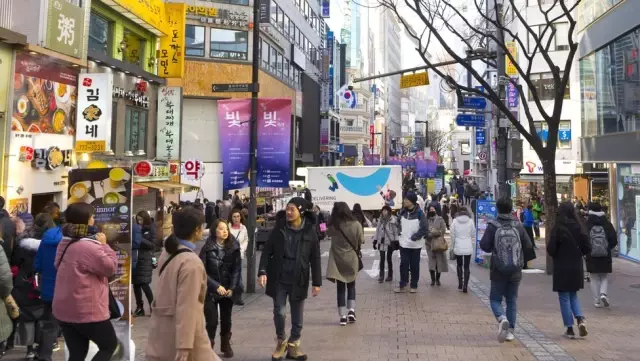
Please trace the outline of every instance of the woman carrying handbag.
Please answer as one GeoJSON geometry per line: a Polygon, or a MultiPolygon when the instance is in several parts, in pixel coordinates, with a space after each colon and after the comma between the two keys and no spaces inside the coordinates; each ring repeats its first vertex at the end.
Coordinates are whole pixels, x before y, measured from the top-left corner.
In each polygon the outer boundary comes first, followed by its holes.
{"type": "Polygon", "coordinates": [[[437,215],[435,206],[431,205],[428,208],[427,216],[428,224],[428,235],[425,244],[429,262],[429,269],[431,280],[431,286],[435,285],[440,286],[440,276],[442,272],[448,272],[448,264],[446,252],[448,248],[447,242],[444,236],[446,232],[446,225],[443,218],[437,215]]]}

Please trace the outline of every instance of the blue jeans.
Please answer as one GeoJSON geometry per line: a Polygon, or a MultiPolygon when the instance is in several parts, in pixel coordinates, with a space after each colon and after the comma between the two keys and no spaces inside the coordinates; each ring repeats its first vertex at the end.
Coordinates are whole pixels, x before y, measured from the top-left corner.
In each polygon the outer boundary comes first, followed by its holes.
{"type": "Polygon", "coordinates": [[[410,288],[417,288],[419,279],[420,267],[420,260],[421,248],[414,249],[410,248],[401,248],[400,251],[401,260],[400,265],[400,287],[406,287],[409,282],[409,272],[411,272],[410,288]]]}
{"type": "Polygon", "coordinates": [[[505,316],[502,304],[503,297],[506,300],[506,317],[509,322],[509,328],[515,328],[517,311],[517,304],[516,306],[519,285],[521,280],[521,275],[514,275],[513,277],[497,280],[492,280],[489,299],[491,308],[497,320],[505,316]]]}
{"type": "Polygon", "coordinates": [[[574,324],[574,318],[583,318],[582,312],[579,299],[576,292],[558,292],[559,301],[560,305],[560,309],[562,316],[563,322],[565,327],[572,327],[574,324]]]}

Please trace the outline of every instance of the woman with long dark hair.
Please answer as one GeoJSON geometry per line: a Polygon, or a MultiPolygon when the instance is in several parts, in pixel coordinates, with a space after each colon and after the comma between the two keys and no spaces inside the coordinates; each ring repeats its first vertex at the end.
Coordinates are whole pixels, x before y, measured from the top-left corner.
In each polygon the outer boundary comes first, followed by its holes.
{"type": "MultiPolygon", "coordinates": [[[[211,233],[200,253],[200,258],[204,264],[207,275],[207,293],[205,301],[204,313],[206,322],[206,329],[213,348],[219,319],[221,327],[220,334],[221,342],[220,351],[224,357],[233,357],[233,351],[231,347],[231,321],[233,302],[233,295],[239,283],[242,266],[241,253],[241,247],[239,243],[230,231],[228,224],[222,220],[217,220],[211,229],[216,233],[211,233]]],[[[236,214],[234,210],[231,215],[236,214]]]]}
{"type": "Polygon", "coordinates": [[[133,316],[145,316],[144,303],[142,296],[143,291],[151,308],[153,301],[153,293],[150,286],[152,280],[153,268],[153,253],[155,249],[156,231],[156,226],[151,217],[147,211],[139,211],[136,216],[136,223],[139,227],[139,245],[134,245],[137,249],[132,250],[137,253],[137,259],[135,267],[132,271],[132,282],[136,304],[136,309],[133,316]]]}
{"type": "MultiPolygon", "coordinates": [[[[240,210],[233,210],[230,215],[229,224],[229,232],[239,243],[241,259],[244,259],[248,245],[249,240],[248,235],[248,231],[245,225],[245,218],[243,212],[240,210]]],[[[244,291],[244,287],[241,273],[238,281],[236,289],[234,289],[234,305],[243,306],[242,294],[244,291]]]]}
{"type": "Polygon", "coordinates": [[[359,269],[359,254],[361,246],[364,242],[364,236],[363,227],[353,214],[345,202],[335,202],[329,221],[327,233],[331,238],[331,242],[326,279],[337,284],[337,302],[340,319],[340,325],[344,326],[348,323],[356,323],[355,305],[356,295],[355,283],[359,269]]]}
{"type": "MultiPolygon", "coordinates": [[[[367,221],[363,211],[360,204],[359,203],[355,203],[352,210],[351,211],[353,218],[359,222],[363,228],[368,226],[367,225],[367,221]]],[[[342,202],[336,202],[336,204],[339,203],[344,203],[342,202]]],[[[334,206],[335,208],[335,203],[334,206]]]]}
{"type": "Polygon", "coordinates": [[[583,224],[574,207],[570,202],[563,202],[558,207],[555,225],[552,230],[546,252],[553,258],[553,291],[558,293],[560,308],[564,325],[566,329],[564,335],[569,338],[575,338],[575,334],[573,329],[575,316],[580,337],[584,337],[588,335],[585,319],[580,304],[577,292],[584,287],[583,256],[589,254],[591,250],[591,246],[583,224]]]}

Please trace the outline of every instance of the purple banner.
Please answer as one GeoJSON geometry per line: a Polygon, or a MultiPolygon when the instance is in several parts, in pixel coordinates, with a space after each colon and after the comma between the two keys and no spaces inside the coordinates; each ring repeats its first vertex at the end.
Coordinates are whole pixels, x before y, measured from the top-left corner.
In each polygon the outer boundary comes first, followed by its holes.
{"type": "Polygon", "coordinates": [[[290,177],[291,111],[291,99],[281,98],[273,98],[271,99],[259,99],[258,128],[257,171],[257,183],[258,187],[266,187],[285,188],[289,186],[290,177]]]}
{"type": "Polygon", "coordinates": [[[380,155],[378,154],[365,154],[363,157],[363,164],[366,165],[380,165],[380,155]]]}
{"type": "Polygon", "coordinates": [[[249,181],[250,161],[249,154],[250,130],[249,123],[251,111],[251,99],[230,99],[228,100],[218,100],[218,110],[219,132],[221,151],[221,156],[223,164],[223,187],[225,192],[232,189],[241,189],[249,186],[249,181]]]}
{"type": "MultiPolygon", "coordinates": [[[[519,96],[517,87],[512,82],[508,82],[507,85],[507,100],[508,108],[518,108],[519,102],[519,96]]],[[[514,77],[510,80],[516,83],[517,83],[518,79],[519,78],[514,77]]]]}

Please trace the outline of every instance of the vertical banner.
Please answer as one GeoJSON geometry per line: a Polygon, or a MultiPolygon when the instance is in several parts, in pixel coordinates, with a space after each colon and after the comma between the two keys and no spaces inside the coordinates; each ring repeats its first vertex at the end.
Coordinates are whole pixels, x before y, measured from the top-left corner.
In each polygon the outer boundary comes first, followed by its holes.
{"type": "Polygon", "coordinates": [[[157,56],[158,62],[158,76],[165,78],[182,78],[184,75],[184,64],[185,32],[186,5],[182,3],[165,3],[165,14],[168,21],[169,35],[160,38],[160,43],[157,56]]]}
{"type": "MultiPolygon", "coordinates": [[[[241,189],[249,186],[250,158],[249,146],[250,140],[250,131],[251,99],[229,99],[227,100],[218,100],[218,114],[219,132],[221,151],[221,156],[223,164],[223,187],[225,192],[232,189],[241,189]]],[[[289,143],[289,138],[287,138],[287,146],[289,143]]],[[[259,126],[260,124],[260,112],[259,114],[259,126]]],[[[289,126],[290,128],[290,119],[288,121],[289,126]]]]}
{"type": "Polygon", "coordinates": [[[322,9],[321,16],[324,18],[329,18],[330,16],[330,0],[322,0],[322,9]]]}
{"type": "Polygon", "coordinates": [[[107,149],[110,149],[112,114],[113,73],[82,73],[79,78],[77,105],[77,126],[75,144],[75,151],[81,153],[103,152],[107,149]]]}
{"type": "Polygon", "coordinates": [[[156,156],[156,160],[175,160],[180,159],[179,154],[181,132],[181,110],[182,88],[178,87],[160,87],[159,92],[157,127],[157,133],[156,156]]]}
{"type": "Polygon", "coordinates": [[[334,108],[335,99],[334,88],[334,33],[331,31],[327,31],[327,48],[329,59],[329,72],[328,77],[329,79],[327,93],[328,91],[329,106],[330,110],[334,108]]]}
{"type": "Polygon", "coordinates": [[[68,182],[69,186],[68,195],[69,194],[68,204],[79,203],[86,203],[92,205],[95,211],[95,224],[101,232],[106,235],[108,244],[116,251],[118,262],[116,273],[109,281],[110,287],[115,299],[120,303],[123,317],[119,320],[113,323],[122,348],[117,359],[130,360],[129,344],[130,332],[130,324],[129,320],[130,308],[131,241],[132,203],[132,173],[130,168],[115,167],[113,168],[91,169],[75,169],[69,172],[68,182]]]}
{"type": "MultiPolygon", "coordinates": [[[[507,76],[517,76],[518,72],[516,67],[505,53],[505,71],[507,76]]],[[[516,41],[510,41],[505,44],[507,49],[513,58],[516,62],[518,58],[518,49],[516,41]]]]}
{"type": "Polygon", "coordinates": [[[257,183],[258,187],[269,187],[284,188],[289,186],[290,174],[291,134],[291,100],[284,98],[274,98],[270,99],[259,99],[258,111],[258,137],[257,162],[257,183]]]}
{"type": "Polygon", "coordinates": [[[321,119],[320,140],[320,144],[323,145],[328,145],[329,143],[329,124],[330,122],[328,118],[323,118],[321,119]]]}
{"type": "Polygon", "coordinates": [[[507,96],[507,104],[509,109],[513,109],[513,108],[517,109],[519,104],[519,95],[518,90],[516,86],[518,79],[517,77],[511,77],[511,81],[507,82],[507,90],[506,88],[507,96]],[[514,83],[511,82],[515,82],[515,84],[514,83]]]}
{"type": "Polygon", "coordinates": [[[270,21],[271,2],[268,0],[257,0],[255,1],[259,1],[259,23],[262,24],[269,24],[271,20],[270,21]]]}
{"type": "Polygon", "coordinates": [[[476,239],[475,262],[478,264],[487,266],[484,258],[485,254],[480,247],[480,242],[488,225],[489,221],[497,217],[497,210],[495,201],[480,200],[476,200],[476,209],[474,209],[476,225],[476,239]]]}

